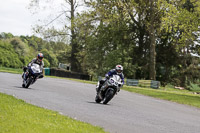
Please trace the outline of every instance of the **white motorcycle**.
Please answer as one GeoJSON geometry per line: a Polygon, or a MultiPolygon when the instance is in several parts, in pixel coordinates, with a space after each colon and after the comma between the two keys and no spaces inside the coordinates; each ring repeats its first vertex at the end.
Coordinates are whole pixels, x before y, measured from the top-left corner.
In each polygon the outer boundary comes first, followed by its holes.
{"type": "Polygon", "coordinates": [[[27,68],[26,67],[22,76],[23,80],[23,82],[22,87],[27,88],[32,84],[36,82],[35,81],[39,78],[42,78],[43,76],[42,74],[41,76],[42,70],[38,64],[34,63],[33,62],[32,66],[31,66],[27,68]]]}
{"type": "MultiPolygon", "coordinates": [[[[113,77],[111,77],[105,81],[103,85],[101,85],[106,87],[104,88],[106,89],[102,90],[101,94],[102,98],[99,97],[100,89],[98,90],[97,88],[96,92],[97,90],[97,94],[95,100],[97,103],[101,103],[99,102],[103,101],[103,104],[107,104],[114,96],[116,94],[117,94],[122,86],[122,81],[119,75],[113,75],[113,77]]],[[[100,82],[100,80],[98,83],[99,86],[100,82]]]]}

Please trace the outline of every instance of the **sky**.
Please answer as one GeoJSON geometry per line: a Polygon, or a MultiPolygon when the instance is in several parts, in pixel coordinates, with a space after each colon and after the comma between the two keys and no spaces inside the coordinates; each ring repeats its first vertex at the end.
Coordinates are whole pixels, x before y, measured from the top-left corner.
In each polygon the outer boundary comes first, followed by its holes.
{"type": "MultiPolygon", "coordinates": [[[[32,32],[32,27],[36,24],[38,23],[38,19],[42,19],[49,16],[50,11],[41,9],[40,12],[40,13],[35,14],[31,13],[31,10],[29,9],[28,8],[31,0],[0,0],[1,1],[0,8],[0,33],[3,32],[9,33],[7,32],[9,32],[16,36],[25,35],[25,36],[28,35],[30,36],[34,34],[33,30],[32,32]]],[[[55,5],[53,8],[52,7],[48,7],[54,10],[50,12],[54,12],[58,9],[55,5]]],[[[56,0],[57,5],[62,0],[56,0]]],[[[46,0],[42,0],[44,1],[46,0]]]]}
{"type": "Polygon", "coordinates": [[[9,32],[13,34],[14,35],[30,35],[34,34],[31,32],[31,26],[36,22],[37,18],[33,16],[28,8],[29,2],[31,1],[27,0],[1,0],[0,9],[0,33],[3,32],[9,33],[7,32],[9,32]]]}

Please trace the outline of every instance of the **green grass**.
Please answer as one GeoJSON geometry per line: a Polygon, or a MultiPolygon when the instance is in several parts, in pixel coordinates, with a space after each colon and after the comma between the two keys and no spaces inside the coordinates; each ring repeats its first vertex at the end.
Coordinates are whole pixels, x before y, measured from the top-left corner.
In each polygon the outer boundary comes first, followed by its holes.
{"type": "Polygon", "coordinates": [[[22,74],[23,70],[22,69],[8,68],[4,67],[0,67],[0,72],[5,72],[18,74],[22,74]]]}
{"type": "Polygon", "coordinates": [[[131,87],[125,86],[123,89],[128,91],[137,93],[142,94],[144,95],[153,97],[166,100],[179,103],[182,104],[184,104],[192,106],[199,108],[200,108],[200,95],[197,95],[193,94],[190,92],[186,90],[182,90],[168,89],[170,90],[158,89],[159,90],[148,88],[143,88],[131,87]]]}
{"type": "Polygon", "coordinates": [[[52,111],[32,105],[27,103],[22,100],[17,99],[12,96],[0,93],[0,132],[3,133],[104,133],[104,131],[102,128],[90,125],[90,124],[79,121],[73,119],[59,114],[58,112],[52,111]]]}

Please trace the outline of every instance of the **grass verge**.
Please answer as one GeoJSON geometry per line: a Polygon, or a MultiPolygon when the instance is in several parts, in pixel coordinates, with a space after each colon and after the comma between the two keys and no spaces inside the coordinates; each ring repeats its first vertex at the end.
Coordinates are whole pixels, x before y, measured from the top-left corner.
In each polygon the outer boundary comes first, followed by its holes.
{"type": "Polygon", "coordinates": [[[4,67],[0,67],[0,72],[5,72],[18,74],[22,74],[23,70],[22,69],[8,68],[4,67]]]}
{"type": "Polygon", "coordinates": [[[161,99],[170,101],[175,102],[182,104],[184,104],[192,106],[199,108],[200,108],[200,95],[196,95],[191,93],[187,91],[181,91],[175,90],[170,89],[169,91],[161,89],[156,90],[158,89],[143,88],[131,87],[125,86],[123,89],[128,91],[137,93],[161,99]]]}
{"type": "Polygon", "coordinates": [[[61,133],[104,133],[104,131],[102,128],[90,125],[90,124],[75,120],[65,116],[59,114],[58,112],[52,111],[32,105],[27,103],[22,100],[17,99],[12,96],[0,93],[0,132],[3,133],[18,133],[16,132],[23,133],[48,133],[52,132],[61,133]]]}

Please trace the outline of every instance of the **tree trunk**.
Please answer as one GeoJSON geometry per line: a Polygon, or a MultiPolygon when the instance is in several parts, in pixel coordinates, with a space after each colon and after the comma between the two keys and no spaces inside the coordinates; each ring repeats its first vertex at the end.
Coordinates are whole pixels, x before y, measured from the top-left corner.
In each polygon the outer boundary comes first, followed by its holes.
{"type": "Polygon", "coordinates": [[[79,72],[78,67],[78,61],[76,57],[76,53],[79,51],[77,50],[78,46],[76,40],[76,38],[74,26],[74,14],[75,10],[74,5],[75,5],[74,0],[69,0],[69,1],[71,5],[71,49],[72,47],[71,52],[71,59],[70,57],[71,69],[72,71],[79,72]]]}
{"type": "Polygon", "coordinates": [[[156,48],[155,44],[156,46],[155,39],[155,22],[154,24],[155,20],[155,13],[154,4],[155,0],[149,0],[150,4],[150,31],[149,29],[150,36],[150,53],[149,68],[149,79],[154,80],[156,80],[156,71],[155,67],[156,63],[156,55],[155,46],[156,48]]]}

